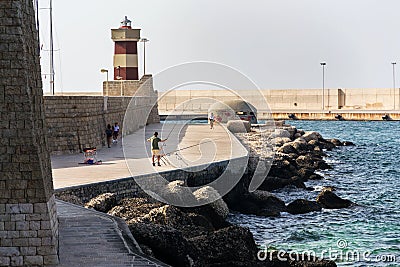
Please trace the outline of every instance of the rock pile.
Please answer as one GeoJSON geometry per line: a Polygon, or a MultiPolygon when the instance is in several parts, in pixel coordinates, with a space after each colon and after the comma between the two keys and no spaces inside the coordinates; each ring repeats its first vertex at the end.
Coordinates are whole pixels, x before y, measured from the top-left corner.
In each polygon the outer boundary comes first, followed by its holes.
{"type": "Polygon", "coordinates": [[[300,214],[310,212],[317,212],[322,210],[322,208],[347,208],[353,204],[351,201],[343,200],[332,192],[324,190],[318,197],[316,201],[311,201],[303,199],[299,199],[286,206],[284,202],[270,193],[266,192],[290,186],[304,189],[308,189],[305,184],[308,180],[319,180],[324,178],[315,171],[329,169],[333,168],[323,159],[327,156],[326,151],[331,151],[339,146],[354,145],[352,142],[342,142],[337,139],[325,139],[318,133],[313,131],[307,132],[300,130],[292,126],[283,126],[282,128],[267,131],[262,129],[248,133],[236,134],[239,139],[250,151],[250,157],[248,166],[249,174],[243,178],[241,182],[225,199],[231,209],[246,214],[253,214],[261,216],[279,216],[281,212],[288,212],[294,214],[300,214]],[[249,193],[247,189],[249,182],[257,164],[260,160],[268,160],[272,161],[271,169],[257,192],[249,193]]]}
{"type": "MultiPolygon", "coordinates": [[[[143,252],[173,266],[264,266],[296,266],[301,263],[301,266],[336,266],[333,262],[324,260],[293,262],[286,263],[268,253],[268,260],[260,261],[257,257],[259,250],[251,233],[248,228],[232,225],[225,220],[229,212],[227,204],[220,198],[216,201],[204,206],[189,208],[180,208],[165,204],[149,198],[127,198],[116,203],[112,201],[114,194],[103,194],[89,201],[86,206],[96,209],[104,210],[109,208],[109,204],[114,206],[109,210],[108,214],[123,218],[127,223],[132,234],[135,238],[143,252]]],[[[269,212],[285,208],[285,204],[269,192],[256,191],[248,195],[250,199],[260,207],[264,207],[269,212]]],[[[218,194],[212,187],[204,187],[193,192],[193,197],[199,200],[218,194]]],[[[174,191],[175,186],[171,183],[168,194],[180,194],[174,191]]]]}

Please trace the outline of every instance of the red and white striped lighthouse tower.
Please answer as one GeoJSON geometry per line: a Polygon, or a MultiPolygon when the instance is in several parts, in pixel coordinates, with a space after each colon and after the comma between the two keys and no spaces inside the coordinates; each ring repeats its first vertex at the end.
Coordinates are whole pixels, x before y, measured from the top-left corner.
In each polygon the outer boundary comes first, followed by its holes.
{"type": "Polygon", "coordinates": [[[114,80],[139,80],[138,66],[138,62],[137,43],[140,39],[140,29],[132,29],[131,24],[132,22],[125,15],[125,19],[121,23],[120,29],[112,29],[112,39],[115,43],[114,62],[114,80]]]}

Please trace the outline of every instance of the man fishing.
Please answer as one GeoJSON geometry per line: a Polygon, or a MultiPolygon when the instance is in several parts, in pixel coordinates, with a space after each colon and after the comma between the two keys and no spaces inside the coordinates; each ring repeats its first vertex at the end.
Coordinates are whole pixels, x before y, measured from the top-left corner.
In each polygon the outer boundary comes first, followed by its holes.
{"type": "Polygon", "coordinates": [[[153,136],[146,141],[151,142],[152,156],[152,163],[154,167],[155,165],[155,157],[157,157],[158,165],[159,166],[161,166],[160,161],[161,156],[160,153],[159,142],[164,142],[168,139],[167,138],[163,140],[158,137],[158,132],[155,132],[153,136]]]}

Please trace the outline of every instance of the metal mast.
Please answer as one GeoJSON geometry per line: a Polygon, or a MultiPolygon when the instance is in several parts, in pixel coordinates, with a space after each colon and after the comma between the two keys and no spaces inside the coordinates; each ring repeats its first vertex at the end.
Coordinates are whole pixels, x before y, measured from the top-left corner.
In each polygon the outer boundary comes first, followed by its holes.
{"type": "Polygon", "coordinates": [[[50,15],[50,86],[51,92],[54,96],[55,92],[55,84],[54,75],[55,77],[54,68],[54,52],[53,33],[53,23],[52,4],[52,0],[50,0],[50,9],[49,7],[50,15]]]}

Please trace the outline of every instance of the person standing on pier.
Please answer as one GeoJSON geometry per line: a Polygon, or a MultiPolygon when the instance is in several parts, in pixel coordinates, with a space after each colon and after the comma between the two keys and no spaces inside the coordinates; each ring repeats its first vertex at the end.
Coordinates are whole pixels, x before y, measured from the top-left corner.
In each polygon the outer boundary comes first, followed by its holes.
{"type": "Polygon", "coordinates": [[[109,125],[108,123],[107,128],[105,132],[106,134],[108,149],[109,147],[110,149],[112,140],[113,132],[112,128],[110,124],[109,125]]]}
{"type": "Polygon", "coordinates": [[[116,123],[115,121],[115,124],[113,128],[113,143],[118,143],[118,137],[120,128],[117,121],[116,123]]]}
{"type": "Polygon", "coordinates": [[[167,138],[163,140],[158,137],[158,132],[155,132],[153,136],[146,141],[151,142],[152,156],[152,163],[154,167],[155,165],[155,157],[157,157],[158,166],[161,166],[160,161],[161,156],[160,153],[159,142],[164,142],[168,139],[167,138]]]}
{"type": "Polygon", "coordinates": [[[210,127],[210,129],[213,129],[215,118],[213,113],[211,113],[209,117],[210,127]]]}

